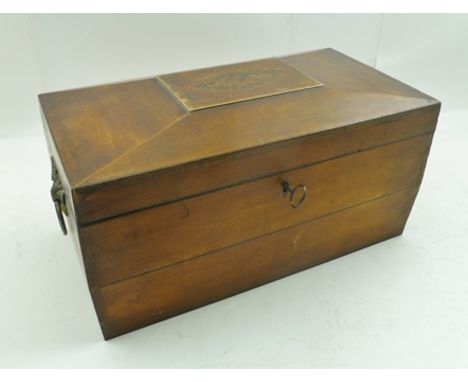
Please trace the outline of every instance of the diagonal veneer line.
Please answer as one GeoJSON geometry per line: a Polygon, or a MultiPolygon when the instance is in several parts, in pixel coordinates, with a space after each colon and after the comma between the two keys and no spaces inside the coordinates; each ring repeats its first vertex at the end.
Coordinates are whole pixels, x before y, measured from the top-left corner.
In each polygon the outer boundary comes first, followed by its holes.
{"type": "Polygon", "coordinates": [[[145,144],[153,139],[160,134],[165,131],[184,118],[191,113],[187,113],[182,115],[166,126],[162,128],[147,138],[115,158],[104,166],[98,169],[83,179],[78,183],[76,187],[87,185],[86,182],[94,177],[102,171],[107,168],[111,166],[132,152],[136,150],[145,144]]]}

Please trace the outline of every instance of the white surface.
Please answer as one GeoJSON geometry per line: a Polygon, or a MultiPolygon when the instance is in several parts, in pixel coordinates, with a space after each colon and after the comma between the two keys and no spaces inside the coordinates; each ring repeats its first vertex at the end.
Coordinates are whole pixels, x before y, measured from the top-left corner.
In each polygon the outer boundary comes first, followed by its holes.
{"type": "Polygon", "coordinates": [[[27,15],[6,15],[0,14],[0,137],[21,136],[42,133],[38,126],[39,116],[39,109],[37,103],[37,95],[42,89],[40,70],[32,34],[30,20],[27,15]]]}
{"type": "Polygon", "coordinates": [[[468,65],[468,16],[330,15],[137,16],[0,15],[0,137],[13,137],[0,140],[0,272],[1,288],[0,321],[0,367],[468,367],[468,181],[467,172],[468,108],[466,72],[468,65]],[[329,45],[377,67],[442,100],[444,106],[422,187],[403,236],[243,294],[104,343],[84,278],[71,241],[60,234],[49,195],[49,163],[36,101],[37,92],[136,77],[163,72],[318,48],[329,45]]]}
{"type": "Polygon", "coordinates": [[[465,79],[468,65],[468,15],[316,14],[235,14],[221,15],[121,14],[107,15],[103,14],[61,15],[57,14],[13,15],[0,14],[0,137],[42,135],[37,98],[38,93],[142,77],[168,72],[287,54],[326,47],[332,47],[365,63],[374,66],[430,94],[434,94],[443,100],[445,109],[468,108],[468,83],[465,79]]]}
{"type": "Polygon", "coordinates": [[[9,180],[2,184],[0,241],[2,245],[0,275],[2,286],[2,302],[0,306],[0,367],[332,367],[468,367],[468,178],[466,174],[468,112],[442,113],[430,157],[425,178],[404,235],[337,260],[214,304],[106,342],[102,339],[87,288],[71,241],[60,234],[49,197],[49,165],[43,138],[0,139],[0,178],[9,180]],[[11,158],[19,161],[13,165],[11,158]]]}
{"type": "Polygon", "coordinates": [[[0,15],[0,137],[10,137],[42,134],[37,99],[38,93],[136,78],[176,71],[281,55],[331,46],[368,64],[375,64],[382,15],[299,15],[283,14],[173,15],[169,14],[127,15],[57,15],[37,14],[33,15],[0,15]]]}
{"type": "Polygon", "coordinates": [[[38,93],[144,77],[163,73],[293,53],[327,47],[332,47],[365,63],[374,66],[430,94],[438,95],[443,100],[445,109],[468,108],[468,83],[465,79],[468,65],[468,15],[305,14],[224,14],[218,15],[194,14],[190,15],[158,14],[100,14],[62,15],[58,14],[12,15],[0,14],[0,137],[42,135],[37,98],[38,93]]]}
{"type": "Polygon", "coordinates": [[[410,84],[420,90],[441,99],[445,110],[468,108],[468,82],[467,78],[468,62],[468,14],[437,14],[415,15],[396,14],[384,16],[377,65],[378,69],[402,81],[410,84]]]}

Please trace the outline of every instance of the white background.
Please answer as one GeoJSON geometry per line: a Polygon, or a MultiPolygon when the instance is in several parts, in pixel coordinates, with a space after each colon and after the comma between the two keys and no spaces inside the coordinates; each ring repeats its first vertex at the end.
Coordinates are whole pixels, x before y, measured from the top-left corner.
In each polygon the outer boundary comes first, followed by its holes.
{"type": "Polygon", "coordinates": [[[0,15],[0,137],[9,137],[38,135],[42,133],[36,97],[38,93],[148,76],[169,72],[280,55],[327,47],[332,47],[365,63],[374,66],[444,101],[444,110],[463,108],[468,104],[468,15],[384,15],[376,14],[354,15],[275,14],[203,15],[57,15],[37,14],[33,15],[0,15]]]}
{"type": "Polygon", "coordinates": [[[0,367],[441,367],[468,367],[468,183],[466,154],[468,111],[468,15],[324,15],[258,14],[254,15],[0,15],[0,192],[0,273],[2,302],[0,306],[0,367]],[[305,51],[324,47],[332,47],[383,71],[443,101],[443,109],[423,184],[404,235],[285,279],[107,342],[103,342],[86,285],[71,242],[60,234],[49,197],[49,165],[37,104],[37,93],[153,75],[161,73],[305,51]]]}

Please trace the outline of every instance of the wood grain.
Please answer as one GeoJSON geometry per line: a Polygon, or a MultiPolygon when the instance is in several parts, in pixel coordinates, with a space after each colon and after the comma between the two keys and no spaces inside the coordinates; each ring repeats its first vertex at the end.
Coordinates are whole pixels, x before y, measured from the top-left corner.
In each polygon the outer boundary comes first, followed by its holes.
{"type": "MultiPolygon", "coordinates": [[[[106,190],[120,187],[120,181],[134,177],[134,184],[139,184],[140,176],[160,178],[159,171],[175,171],[197,162],[202,166],[216,163],[205,161],[249,150],[253,150],[311,135],[322,134],[352,126],[366,126],[371,120],[377,125],[392,116],[397,116],[427,107],[438,109],[440,102],[371,68],[330,49],[326,49],[282,58],[283,61],[308,77],[317,78],[323,86],[189,113],[155,78],[44,94],[40,96],[40,102],[51,137],[55,141],[67,181],[72,190],[73,203],[77,211],[84,208],[92,214],[99,215],[100,206],[82,207],[88,199],[80,199],[82,189],[105,186],[106,190]]],[[[85,212],[77,217],[78,224],[110,216],[88,216],[85,212]]],[[[142,205],[130,206],[133,210],[148,207],[147,198],[142,198],[142,205]]],[[[232,179],[234,184],[246,178],[232,179]]],[[[161,199],[156,198],[149,203],[159,203],[161,199]]],[[[130,208],[123,202],[124,212],[130,208]]],[[[112,217],[120,211],[111,211],[112,217]]],[[[197,77],[193,72],[188,79],[197,77]]]]}
{"type": "Polygon", "coordinates": [[[88,256],[93,256],[99,286],[104,285],[184,260],[293,225],[397,191],[417,184],[431,143],[432,134],[426,134],[418,137],[284,173],[225,189],[83,227],[86,231],[88,256]],[[309,191],[305,203],[299,208],[293,209],[281,193],[281,184],[284,180],[293,185],[304,184],[309,191]]]}
{"type": "Polygon", "coordinates": [[[44,94],[39,96],[42,111],[51,136],[54,141],[69,183],[73,189],[82,181],[123,153],[164,129],[167,125],[184,116],[187,112],[163,87],[154,80],[139,80],[109,85],[92,87],[44,94]]]}
{"type": "Polygon", "coordinates": [[[189,164],[176,169],[145,174],[137,177],[124,178],[118,182],[79,189],[75,194],[77,220],[81,225],[179,199],[218,189],[303,166],[364,150],[381,145],[416,136],[434,131],[439,108],[431,106],[400,115],[392,116],[383,121],[370,121],[365,124],[350,126],[324,134],[316,134],[263,147],[189,164]]]}
{"type": "Polygon", "coordinates": [[[303,224],[204,256],[102,288],[101,293],[109,323],[109,330],[104,334],[109,338],[187,311],[285,276],[377,242],[400,234],[403,229],[417,190],[413,188],[303,224]]]}
{"type": "Polygon", "coordinates": [[[159,80],[191,111],[276,95],[321,86],[320,82],[299,72],[280,59],[272,58],[195,70],[159,76],[159,80]]]}
{"type": "Polygon", "coordinates": [[[440,108],[439,101],[330,48],[281,58],[165,76],[173,84],[163,83],[154,76],[145,79],[44,94],[39,97],[49,151],[56,163],[70,213],[68,225],[82,257],[91,294],[104,336],[109,338],[229,296],[399,234],[403,229],[421,182],[440,108]],[[307,200],[300,208],[292,209],[280,186],[285,180],[293,187],[301,183],[308,188],[307,200]],[[193,106],[191,113],[173,94],[177,93],[193,106]],[[324,86],[300,89],[309,84],[315,78],[324,86]],[[278,62],[288,69],[284,72],[277,67],[278,62]],[[286,92],[276,94],[279,87],[286,92]]]}

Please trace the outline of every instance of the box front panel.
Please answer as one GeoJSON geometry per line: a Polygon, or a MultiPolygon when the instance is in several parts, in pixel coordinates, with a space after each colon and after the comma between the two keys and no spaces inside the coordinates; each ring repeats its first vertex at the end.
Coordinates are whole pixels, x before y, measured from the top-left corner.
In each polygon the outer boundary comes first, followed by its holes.
{"type": "Polygon", "coordinates": [[[207,194],[82,227],[86,237],[85,256],[91,257],[97,277],[96,284],[101,286],[132,277],[230,246],[371,200],[419,184],[420,179],[430,146],[432,133],[421,136],[280,174],[207,194]],[[298,208],[292,208],[289,201],[290,194],[283,195],[282,182],[287,182],[293,187],[302,184],[309,190],[303,204],[298,208]]]}
{"type": "Polygon", "coordinates": [[[306,268],[332,259],[358,249],[400,234],[403,229],[418,188],[411,188],[348,209],[231,247],[144,275],[107,286],[100,291],[108,323],[105,334],[109,338],[161,320],[260,285],[306,268]]]}

